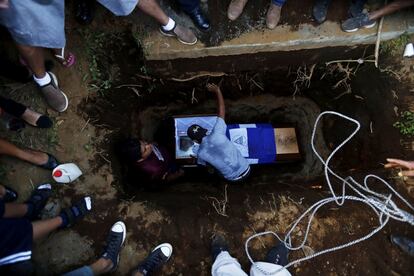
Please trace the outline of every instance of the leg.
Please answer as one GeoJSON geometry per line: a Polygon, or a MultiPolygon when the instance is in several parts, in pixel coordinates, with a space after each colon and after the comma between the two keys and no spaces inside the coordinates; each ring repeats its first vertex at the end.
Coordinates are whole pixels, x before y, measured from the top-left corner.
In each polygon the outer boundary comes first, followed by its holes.
{"type": "Polygon", "coordinates": [[[156,19],[160,24],[164,26],[168,24],[169,18],[164,12],[155,0],[140,0],[137,5],[139,9],[146,13],[148,15],[156,19]]]}
{"type": "Polygon", "coordinates": [[[24,217],[27,213],[28,212],[28,208],[27,204],[19,203],[6,203],[4,206],[4,211],[3,218],[20,218],[24,217]]]}
{"type": "Polygon", "coordinates": [[[43,48],[28,46],[15,43],[20,54],[27,63],[30,68],[34,74],[36,78],[42,78],[46,76],[46,70],[44,64],[45,61],[44,56],[44,50],[43,48]]]}
{"type": "Polygon", "coordinates": [[[202,31],[206,31],[210,29],[210,23],[203,13],[200,8],[200,0],[178,0],[179,3],[182,10],[191,18],[193,22],[196,26],[198,28],[202,31]]]}
{"type": "Polygon", "coordinates": [[[226,251],[222,251],[217,257],[214,262],[212,268],[212,276],[230,275],[235,276],[247,276],[247,275],[241,268],[241,266],[239,262],[234,258],[226,251]]]}
{"type": "Polygon", "coordinates": [[[104,253],[99,259],[89,266],[85,266],[65,274],[63,276],[80,276],[99,275],[114,271],[118,265],[119,257],[119,253],[125,239],[126,235],[126,228],[124,222],[118,221],[112,226],[106,242],[106,248],[104,253]]]}
{"type": "Polygon", "coordinates": [[[211,272],[213,276],[229,275],[240,276],[247,276],[247,274],[242,270],[239,262],[229,254],[227,242],[223,236],[215,233],[211,246],[211,251],[213,260],[213,264],[211,272]]]}
{"type": "Polygon", "coordinates": [[[267,13],[266,20],[267,27],[270,29],[274,29],[278,24],[280,20],[281,10],[286,1],[287,0],[272,0],[267,13]]]}
{"type": "Polygon", "coordinates": [[[387,15],[391,14],[397,11],[414,5],[414,0],[397,0],[380,9],[369,13],[369,19],[371,20],[375,20],[387,15]]]}
{"type": "Polygon", "coordinates": [[[62,224],[62,218],[59,216],[54,218],[50,219],[32,222],[33,232],[33,239],[36,240],[46,236],[52,232],[58,229],[62,224]]]}
{"type": "Polygon", "coordinates": [[[14,157],[33,164],[37,165],[41,165],[47,163],[49,158],[47,154],[42,152],[32,150],[28,149],[21,149],[16,146],[13,144],[5,140],[0,138],[0,155],[6,155],[14,157]]]}
{"type": "Polygon", "coordinates": [[[199,9],[200,5],[200,0],[177,0],[180,6],[180,7],[184,12],[189,13],[193,12],[194,10],[199,9]]]}
{"type": "Polygon", "coordinates": [[[10,99],[5,98],[1,96],[0,97],[0,108],[6,112],[16,117],[21,117],[25,111],[26,111],[27,107],[21,104],[10,99]]]}

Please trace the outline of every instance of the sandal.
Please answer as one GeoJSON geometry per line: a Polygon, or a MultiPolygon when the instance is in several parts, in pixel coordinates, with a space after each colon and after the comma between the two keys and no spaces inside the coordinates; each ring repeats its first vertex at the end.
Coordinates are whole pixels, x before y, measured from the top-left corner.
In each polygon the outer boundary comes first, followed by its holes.
{"type": "Polygon", "coordinates": [[[28,210],[26,215],[24,216],[29,219],[34,220],[38,218],[40,213],[46,204],[48,199],[51,195],[52,194],[51,185],[47,183],[41,185],[33,192],[31,197],[24,203],[28,205],[28,210]]]}
{"type": "Polygon", "coordinates": [[[48,160],[45,164],[39,165],[38,166],[38,167],[49,170],[54,170],[60,163],[54,156],[48,153],[46,153],[48,156],[48,160]]]}
{"type": "Polygon", "coordinates": [[[65,59],[65,49],[64,46],[61,50],[60,56],[59,54],[56,54],[54,55],[57,59],[64,67],[68,68],[74,65],[76,58],[74,54],[70,52],[67,53],[67,57],[65,59]]]}
{"type": "Polygon", "coordinates": [[[90,212],[92,208],[92,204],[91,199],[90,197],[84,197],[82,200],[74,204],[70,207],[63,210],[60,215],[62,219],[62,224],[59,228],[65,228],[71,226],[78,220],[81,218],[83,218],[86,214],[90,212]]]}
{"type": "Polygon", "coordinates": [[[2,198],[2,200],[6,203],[16,201],[18,197],[18,193],[10,187],[4,186],[5,190],[5,194],[2,198]]]}

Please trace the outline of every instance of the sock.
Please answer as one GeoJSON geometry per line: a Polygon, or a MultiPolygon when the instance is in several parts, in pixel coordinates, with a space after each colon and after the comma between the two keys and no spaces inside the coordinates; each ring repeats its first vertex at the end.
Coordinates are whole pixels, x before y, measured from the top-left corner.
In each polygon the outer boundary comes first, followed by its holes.
{"type": "Polygon", "coordinates": [[[40,86],[43,86],[49,84],[51,82],[51,78],[49,74],[46,72],[45,76],[40,78],[36,78],[36,77],[34,74],[33,77],[34,81],[40,86]]]}
{"type": "Polygon", "coordinates": [[[169,18],[168,23],[166,25],[162,26],[163,30],[166,31],[171,31],[175,26],[175,21],[171,18],[169,18]]]}

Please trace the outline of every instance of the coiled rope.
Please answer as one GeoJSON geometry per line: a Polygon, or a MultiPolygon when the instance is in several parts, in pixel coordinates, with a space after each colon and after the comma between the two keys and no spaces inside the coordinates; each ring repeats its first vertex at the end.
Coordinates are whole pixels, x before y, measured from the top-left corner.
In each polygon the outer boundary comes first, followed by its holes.
{"type": "Polygon", "coordinates": [[[333,111],[325,111],[318,116],[315,122],[311,139],[312,150],[324,166],[324,175],[332,196],[321,200],[315,203],[304,212],[296,221],[292,226],[283,239],[276,233],[272,231],[268,231],[255,234],[249,237],[245,243],[245,250],[249,260],[259,271],[266,275],[273,275],[283,270],[283,267],[276,270],[272,271],[267,271],[254,262],[249,253],[249,245],[250,241],[258,237],[266,235],[273,235],[290,250],[301,250],[307,241],[313,218],[319,209],[325,205],[334,202],[341,207],[347,200],[359,202],[365,204],[373,210],[378,217],[379,223],[378,227],[366,235],[350,242],[320,251],[308,256],[294,260],[287,264],[284,268],[286,269],[296,264],[324,254],[336,251],[357,244],[370,238],[384,228],[391,218],[395,220],[408,223],[414,226],[414,215],[400,208],[391,198],[395,196],[410,209],[414,212],[414,207],[405,199],[386,181],[378,176],[370,174],[364,177],[363,186],[350,176],[344,178],[335,173],[329,166],[331,160],[339,150],[353,138],[360,128],[360,124],[357,120],[333,111]],[[327,115],[331,115],[339,117],[355,124],[355,128],[351,134],[338,146],[331,153],[325,161],[315,148],[314,139],[320,120],[327,115]],[[301,243],[297,246],[292,246],[292,234],[302,220],[308,217],[307,227],[301,243]],[[383,184],[390,190],[390,194],[383,194],[376,192],[369,188],[368,181],[371,178],[383,184]],[[342,191],[341,195],[337,195],[334,191],[331,181],[332,178],[339,180],[342,184],[342,191]],[[353,191],[352,195],[347,194],[347,187],[353,191]]]}

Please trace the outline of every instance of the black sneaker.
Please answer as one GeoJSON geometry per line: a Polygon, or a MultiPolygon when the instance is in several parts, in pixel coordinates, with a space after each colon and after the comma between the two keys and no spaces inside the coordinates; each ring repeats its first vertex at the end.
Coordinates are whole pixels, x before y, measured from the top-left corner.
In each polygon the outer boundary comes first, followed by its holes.
{"type": "Polygon", "coordinates": [[[16,201],[18,197],[18,193],[10,187],[4,186],[5,192],[5,194],[2,199],[5,203],[16,201]]]}
{"type": "Polygon", "coordinates": [[[125,224],[121,221],[118,221],[112,226],[106,241],[106,244],[102,258],[108,259],[112,261],[113,265],[111,272],[116,270],[117,267],[119,262],[119,253],[124,242],[126,237],[126,228],[125,224]]]}
{"type": "Polygon", "coordinates": [[[265,261],[266,262],[279,265],[281,266],[285,266],[288,262],[288,250],[284,244],[285,243],[280,243],[276,246],[271,248],[268,252],[266,256],[265,261]]]}
{"type": "Polygon", "coordinates": [[[159,245],[155,248],[153,250],[142,263],[138,266],[137,270],[144,275],[149,275],[158,268],[160,267],[169,260],[172,254],[173,250],[172,245],[168,243],[164,243],[159,245]]]}
{"type": "Polygon", "coordinates": [[[212,240],[211,246],[211,250],[213,262],[214,262],[217,257],[220,253],[224,251],[228,251],[228,247],[227,243],[225,239],[222,235],[218,234],[215,234],[212,240]]]}
{"type": "Polygon", "coordinates": [[[315,2],[313,8],[313,16],[316,21],[320,24],[322,23],[326,20],[328,8],[332,0],[315,0],[315,2]]]}
{"type": "Polygon", "coordinates": [[[42,184],[34,191],[29,199],[25,202],[28,206],[28,211],[25,217],[30,219],[33,220],[38,218],[40,213],[46,204],[49,197],[51,196],[52,192],[51,188],[51,184],[42,184]]]}
{"type": "Polygon", "coordinates": [[[376,21],[374,20],[370,20],[368,14],[366,13],[362,13],[357,16],[358,17],[353,17],[348,19],[344,21],[341,25],[342,30],[346,32],[354,32],[358,30],[363,27],[364,28],[371,28],[375,26],[376,25],[376,21]]]}

